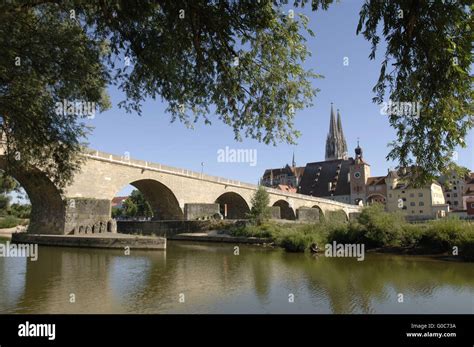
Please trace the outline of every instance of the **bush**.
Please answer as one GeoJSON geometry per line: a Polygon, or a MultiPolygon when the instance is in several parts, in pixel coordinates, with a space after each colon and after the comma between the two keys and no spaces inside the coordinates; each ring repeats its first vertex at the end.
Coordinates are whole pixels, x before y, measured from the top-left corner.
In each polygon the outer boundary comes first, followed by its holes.
{"type": "Polygon", "coordinates": [[[12,228],[17,226],[18,225],[24,225],[23,221],[13,216],[7,216],[3,218],[0,218],[0,228],[12,228]]]}
{"type": "Polygon", "coordinates": [[[364,230],[364,241],[368,247],[395,246],[400,245],[403,228],[407,223],[402,215],[397,213],[389,213],[385,211],[383,205],[379,204],[374,204],[364,208],[358,218],[358,221],[364,230]]]}
{"type": "Polygon", "coordinates": [[[15,203],[11,205],[9,210],[8,211],[9,215],[13,216],[18,218],[25,219],[29,218],[31,211],[31,205],[21,204],[19,204],[15,203]]]}
{"type": "Polygon", "coordinates": [[[474,261],[474,233],[472,232],[469,234],[465,235],[465,238],[460,242],[459,249],[459,253],[462,258],[466,260],[473,261],[474,261]]]}
{"type": "Polygon", "coordinates": [[[408,223],[403,225],[403,231],[401,237],[401,246],[406,247],[417,247],[420,243],[421,240],[426,232],[426,224],[408,224],[408,223]]]}
{"type": "Polygon", "coordinates": [[[474,261],[474,223],[451,218],[443,219],[421,224],[409,224],[398,214],[387,213],[379,206],[373,205],[363,209],[357,221],[346,223],[341,223],[334,220],[330,221],[310,224],[278,224],[274,222],[268,222],[258,225],[248,223],[235,225],[230,228],[230,233],[235,236],[270,238],[274,240],[275,244],[290,252],[304,252],[313,242],[321,245],[335,241],[339,243],[364,243],[368,247],[399,246],[415,248],[424,248],[436,252],[452,252],[454,246],[458,247],[459,255],[464,259],[474,261]]]}
{"type": "Polygon", "coordinates": [[[313,242],[313,237],[309,234],[305,234],[300,232],[294,231],[284,231],[277,237],[276,241],[277,245],[283,247],[286,251],[293,252],[304,252],[313,242]]]}
{"type": "Polygon", "coordinates": [[[235,236],[246,237],[271,238],[272,238],[279,233],[278,227],[276,225],[269,223],[263,223],[265,224],[258,225],[248,224],[244,225],[232,226],[230,230],[231,235],[235,236]]]}
{"type": "Polygon", "coordinates": [[[428,223],[426,232],[423,235],[420,241],[421,246],[432,248],[438,251],[451,251],[454,246],[456,246],[461,250],[462,246],[469,250],[471,246],[471,242],[474,242],[474,224],[469,222],[463,221],[456,218],[448,218],[439,220],[428,223]]]}
{"type": "Polygon", "coordinates": [[[329,233],[327,239],[330,244],[334,241],[338,243],[358,243],[365,242],[364,230],[362,228],[361,224],[355,222],[351,222],[347,224],[334,225],[329,229],[329,233]]]}

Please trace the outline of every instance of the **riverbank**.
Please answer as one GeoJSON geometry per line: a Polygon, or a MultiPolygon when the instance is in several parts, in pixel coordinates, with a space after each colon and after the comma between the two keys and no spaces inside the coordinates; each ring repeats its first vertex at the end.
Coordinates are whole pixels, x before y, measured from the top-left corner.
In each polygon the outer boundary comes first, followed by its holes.
{"type": "Polygon", "coordinates": [[[13,233],[18,232],[25,232],[27,228],[27,226],[18,226],[16,227],[4,228],[0,228],[0,238],[7,239],[11,239],[13,233]]]}
{"type": "Polygon", "coordinates": [[[325,221],[309,224],[283,224],[271,221],[258,225],[247,224],[231,226],[227,231],[230,235],[242,237],[259,237],[272,239],[276,245],[290,252],[307,252],[312,244],[317,244],[322,252],[324,252],[324,245],[335,242],[339,244],[363,244],[366,251],[375,250],[380,253],[408,254],[413,255],[434,255],[447,258],[460,259],[467,261],[474,261],[474,223],[452,218],[448,218],[417,224],[410,224],[405,221],[402,215],[385,212],[382,207],[375,205],[364,209],[356,220],[348,223],[325,221]]]}

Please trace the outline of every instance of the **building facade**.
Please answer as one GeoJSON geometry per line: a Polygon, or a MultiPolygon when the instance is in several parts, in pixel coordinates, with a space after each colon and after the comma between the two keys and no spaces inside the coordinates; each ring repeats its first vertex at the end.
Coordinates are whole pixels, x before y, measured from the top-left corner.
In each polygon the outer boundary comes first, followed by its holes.
{"type": "MultiPolygon", "coordinates": [[[[452,192],[444,191],[442,185],[435,181],[422,187],[416,187],[407,183],[407,177],[403,180],[397,171],[389,170],[386,176],[371,176],[370,166],[364,159],[362,149],[358,141],[354,157],[348,157],[346,140],[343,133],[341,116],[339,110],[335,113],[331,103],[329,129],[326,140],[325,153],[325,161],[307,163],[305,167],[296,167],[294,160],[291,166],[287,165],[283,168],[266,170],[261,181],[264,185],[281,189],[294,189],[301,194],[326,198],[345,203],[369,205],[375,203],[385,204],[385,209],[390,212],[401,211],[409,219],[427,219],[445,216],[450,210],[450,206],[463,206],[469,201],[474,202],[474,176],[470,179],[471,185],[455,177],[445,178],[452,183],[452,192]],[[461,192],[466,191],[470,192],[468,197],[461,192]]],[[[405,174],[407,170],[402,170],[405,174]]]]}
{"type": "Polygon", "coordinates": [[[399,177],[397,171],[390,171],[386,178],[387,193],[386,206],[386,210],[389,212],[401,211],[408,219],[426,219],[444,217],[449,211],[449,205],[445,203],[443,191],[441,184],[435,181],[424,186],[420,187],[415,187],[399,177]]]}

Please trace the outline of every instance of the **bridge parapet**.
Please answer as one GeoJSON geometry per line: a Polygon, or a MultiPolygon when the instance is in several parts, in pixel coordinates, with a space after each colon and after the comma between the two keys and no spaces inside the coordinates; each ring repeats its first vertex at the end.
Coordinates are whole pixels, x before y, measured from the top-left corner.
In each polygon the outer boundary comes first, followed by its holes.
{"type": "MultiPolygon", "coordinates": [[[[234,187],[254,190],[259,189],[257,185],[206,174],[201,173],[194,171],[142,160],[127,158],[96,150],[89,149],[83,154],[87,157],[96,160],[104,161],[115,164],[138,168],[143,170],[147,170],[171,174],[219,184],[234,187]]],[[[271,194],[285,198],[302,200],[316,204],[326,204],[346,210],[349,212],[356,212],[360,211],[360,206],[347,204],[333,200],[301,194],[282,191],[274,188],[264,187],[271,194]]]]}

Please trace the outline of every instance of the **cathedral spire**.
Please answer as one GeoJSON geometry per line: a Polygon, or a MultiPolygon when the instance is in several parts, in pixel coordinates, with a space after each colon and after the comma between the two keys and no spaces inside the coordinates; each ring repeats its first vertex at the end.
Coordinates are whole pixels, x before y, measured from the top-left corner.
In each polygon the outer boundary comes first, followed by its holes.
{"type": "Polygon", "coordinates": [[[337,123],[336,118],[333,107],[333,103],[331,103],[330,123],[330,127],[329,132],[330,135],[335,135],[337,132],[337,123]]]}
{"type": "Polygon", "coordinates": [[[333,104],[331,102],[330,124],[329,131],[326,142],[326,147],[325,160],[343,159],[347,159],[347,145],[344,136],[342,128],[342,124],[340,114],[338,109],[337,118],[334,112],[333,104]]]}
{"type": "Polygon", "coordinates": [[[343,131],[341,119],[341,115],[340,114],[339,109],[337,109],[337,124],[339,135],[341,146],[342,152],[340,153],[344,156],[342,157],[347,157],[348,149],[347,150],[347,145],[343,131]]]}
{"type": "Polygon", "coordinates": [[[294,150],[293,152],[292,163],[292,167],[296,167],[295,157],[294,150]]]}

